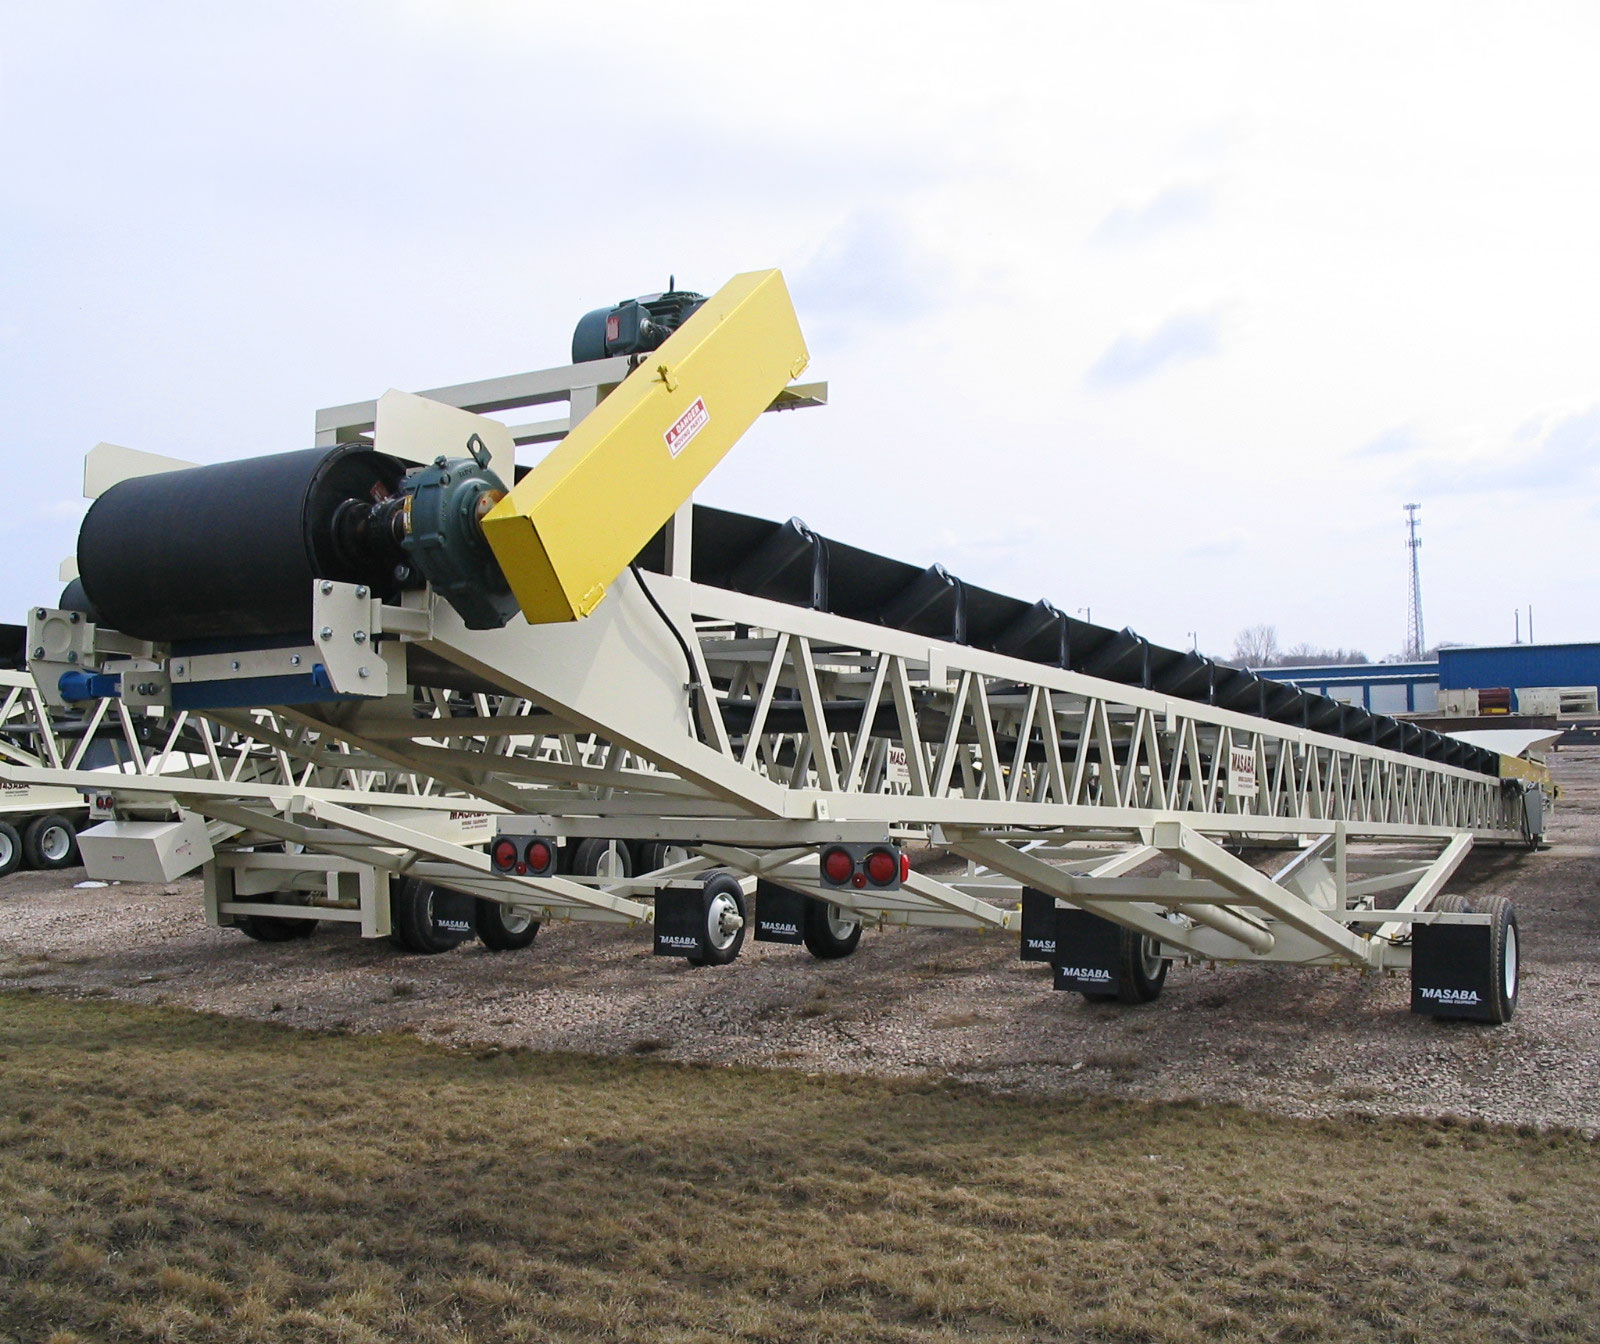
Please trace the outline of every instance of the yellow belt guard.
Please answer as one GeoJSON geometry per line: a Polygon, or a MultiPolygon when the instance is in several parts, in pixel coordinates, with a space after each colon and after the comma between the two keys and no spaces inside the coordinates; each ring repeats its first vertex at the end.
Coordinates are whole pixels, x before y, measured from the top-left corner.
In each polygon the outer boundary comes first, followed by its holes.
{"type": "Polygon", "coordinates": [[[589,414],[483,518],[483,531],[529,623],[571,621],[591,613],[608,588],[775,398],[808,365],[808,353],[781,273],[774,269],[735,276],[589,414]]]}

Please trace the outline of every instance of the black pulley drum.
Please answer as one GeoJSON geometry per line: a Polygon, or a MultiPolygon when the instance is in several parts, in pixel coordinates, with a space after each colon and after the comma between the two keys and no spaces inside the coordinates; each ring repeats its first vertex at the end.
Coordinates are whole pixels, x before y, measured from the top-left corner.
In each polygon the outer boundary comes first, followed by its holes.
{"type": "Polygon", "coordinates": [[[313,579],[367,584],[378,597],[391,597],[397,588],[398,548],[355,539],[340,524],[397,495],[404,470],[398,461],[358,444],[291,452],[129,479],[111,487],[93,503],[80,528],[77,556],[82,586],[101,624],[135,637],[163,641],[287,634],[310,636],[313,579]]]}

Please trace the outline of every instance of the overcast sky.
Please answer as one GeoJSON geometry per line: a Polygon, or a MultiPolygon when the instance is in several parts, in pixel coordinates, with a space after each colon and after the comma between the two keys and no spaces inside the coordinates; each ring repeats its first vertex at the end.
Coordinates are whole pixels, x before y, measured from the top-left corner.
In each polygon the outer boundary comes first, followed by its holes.
{"type": "Polygon", "coordinates": [[[678,282],[708,292],[742,269],[783,267],[832,406],[761,421],[704,486],[703,501],[779,518],[796,515],[828,534],[1176,644],[1225,653],[1242,625],[1271,621],[1283,639],[1396,653],[1406,636],[1405,501],[1423,503],[1423,591],[1429,641],[1509,642],[1514,607],[1533,603],[1540,641],[1600,638],[1600,186],[1595,181],[1600,13],[1593,5],[1357,4],[544,4],[540,3],[94,4],[0,2],[0,452],[5,462],[3,620],[55,595],[81,512],[81,455],[99,439],[205,462],[309,446],[316,407],[565,362],[573,322],[587,309],[678,282]]]}

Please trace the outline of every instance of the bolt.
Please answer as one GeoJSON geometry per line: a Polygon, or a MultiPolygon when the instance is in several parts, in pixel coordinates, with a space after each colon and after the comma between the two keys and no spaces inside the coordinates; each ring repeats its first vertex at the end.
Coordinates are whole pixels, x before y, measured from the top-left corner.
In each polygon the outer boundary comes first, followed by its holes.
{"type": "Polygon", "coordinates": [[[79,623],[81,619],[81,613],[77,612],[72,612],[68,614],[70,623],[75,624],[79,623]]]}
{"type": "Polygon", "coordinates": [[[297,666],[301,665],[302,659],[300,655],[297,654],[291,655],[290,662],[292,666],[297,666]]]}
{"type": "Polygon", "coordinates": [[[42,620],[46,618],[47,614],[47,610],[42,607],[36,609],[35,614],[38,619],[42,620]]]}
{"type": "Polygon", "coordinates": [[[369,595],[369,589],[364,585],[356,587],[355,594],[358,599],[366,599],[369,595]]]}
{"type": "Polygon", "coordinates": [[[74,664],[78,661],[78,656],[76,652],[69,652],[67,656],[67,660],[69,664],[74,664]]]}
{"type": "Polygon", "coordinates": [[[370,674],[368,667],[363,666],[358,669],[358,676],[361,678],[368,678],[370,674]]]}
{"type": "Polygon", "coordinates": [[[184,665],[177,665],[174,670],[174,675],[181,677],[185,674],[185,669],[184,665]]]}
{"type": "Polygon", "coordinates": [[[321,584],[320,588],[321,592],[324,596],[328,596],[332,594],[334,590],[334,586],[332,582],[325,582],[321,584]]]}
{"type": "Polygon", "coordinates": [[[319,633],[322,640],[327,640],[332,638],[333,634],[333,630],[331,626],[324,626],[319,633]]]}
{"type": "Polygon", "coordinates": [[[367,638],[367,632],[358,628],[353,634],[353,638],[356,643],[360,644],[365,642],[367,638]]]}
{"type": "Polygon", "coordinates": [[[149,696],[154,696],[157,692],[158,688],[155,683],[146,682],[138,685],[137,690],[140,695],[149,696]]]}
{"type": "Polygon", "coordinates": [[[233,660],[231,663],[231,669],[234,671],[239,671],[241,666],[239,660],[233,660]]]}
{"type": "Polygon", "coordinates": [[[46,652],[44,646],[37,646],[32,653],[35,658],[43,658],[46,652]]]}

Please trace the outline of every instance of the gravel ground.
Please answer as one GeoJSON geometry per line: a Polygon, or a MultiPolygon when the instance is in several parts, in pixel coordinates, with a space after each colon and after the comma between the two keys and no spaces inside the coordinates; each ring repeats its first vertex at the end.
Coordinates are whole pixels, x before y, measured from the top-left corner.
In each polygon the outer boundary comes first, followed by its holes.
{"type": "Polygon", "coordinates": [[[317,1028],[410,1032],[458,1046],[652,1053],[667,1058],[824,1071],[947,1076],[1007,1092],[1227,1100],[1298,1116],[1358,1113],[1471,1116],[1502,1123],[1571,1126],[1600,1133],[1600,748],[1571,748],[1552,757],[1564,793],[1544,852],[1478,850],[1456,876],[1451,891],[1506,893],[1518,904],[1523,944],[1523,985],[1516,1019],[1500,1029],[1410,1016],[1407,979],[1263,966],[1174,968],[1159,1001],[1137,1008],[1093,1004],[1049,988],[1049,967],[1017,961],[1014,937],[924,930],[868,932],[853,959],[817,963],[803,949],[750,943],[732,968],[691,970],[680,960],[651,957],[645,931],[581,924],[550,925],[528,952],[492,955],[475,944],[435,958],[413,957],[326,923],[308,941],[265,946],[203,923],[199,881],[77,889],[82,872],[17,874],[0,881],[0,987],[175,1005],[317,1028]]]}

